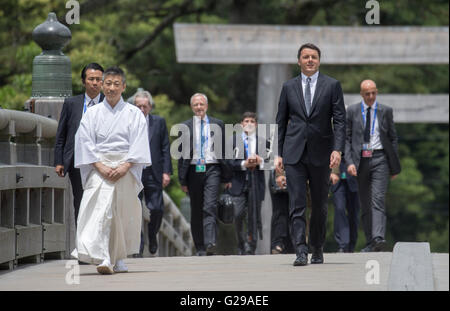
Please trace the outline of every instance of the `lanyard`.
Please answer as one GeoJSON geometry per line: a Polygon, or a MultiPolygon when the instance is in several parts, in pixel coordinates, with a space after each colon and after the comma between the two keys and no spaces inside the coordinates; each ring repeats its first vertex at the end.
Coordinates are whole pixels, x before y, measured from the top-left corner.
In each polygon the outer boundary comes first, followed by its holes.
{"type": "MultiPolygon", "coordinates": [[[[206,125],[205,123],[203,130],[200,126],[201,137],[200,135],[200,144],[197,144],[197,150],[199,151],[198,153],[200,154],[200,158],[198,161],[198,163],[200,163],[200,159],[205,159],[205,156],[203,152],[204,151],[204,147],[205,143],[207,148],[208,145],[209,135],[204,135],[203,131],[204,132],[206,126],[206,131],[208,134],[209,130],[209,118],[205,117],[204,123],[205,121],[206,125]],[[205,136],[205,140],[203,141],[203,136],[204,138],[205,136]]],[[[200,121],[200,125],[201,125],[201,119],[200,121]]]]}
{"type": "Polygon", "coordinates": [[[250,157],[249,156],[249,148],[248,141],[249,137],[247,135],[247,139],[244,138],[246,137],[245,133],[242,133],[242,137],[244,144],[246,158],[250,157]]]}
{"type": "MultiPolygon", "coordinates": [[[[372,126],[371,132],[371,136],[373,136],[374,133],[375,123],[377,115],[377,110],[378,106],[377,102],[375,102],[375,106],[374,115],[372,126]]],[[[361,105],[361,111],[363,119],[364,125],[366,122],[366,116],[364,110],[364,106],[362,102],[361,105]]]]}
{"type": "Polygon", "coordinates": [[[83,115],[85,113],[87,109],[86,100],[86,96],[84,93],[83,108],[83,115]]]}

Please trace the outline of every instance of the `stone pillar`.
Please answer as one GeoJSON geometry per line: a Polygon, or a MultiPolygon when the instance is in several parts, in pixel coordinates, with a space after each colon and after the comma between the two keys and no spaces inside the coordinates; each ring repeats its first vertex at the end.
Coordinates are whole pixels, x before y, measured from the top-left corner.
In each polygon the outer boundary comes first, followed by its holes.
{"type": "MultiPolygon", "coordinates": [[[[258,124],[267,124],[267,129],[269,129],[269,124],[274,124],[278,107],[279,98],[282,86],[284,82],[291,78],[291,66],[287,64],[261,64],[259,68],[258,79],[257,102],[257,106],[258,124]]],[[[271,216],[272,218],[272,204],[268,187],[269,171],[266,171],[266,189],[265,198],[262,207],[261,213],[263,232],[263,240],[259,240],[258,243],[256,253],[259,254],[270,254],[271,216]]],[[[272,162],[269,166],[273,166],[272,162]]]]}

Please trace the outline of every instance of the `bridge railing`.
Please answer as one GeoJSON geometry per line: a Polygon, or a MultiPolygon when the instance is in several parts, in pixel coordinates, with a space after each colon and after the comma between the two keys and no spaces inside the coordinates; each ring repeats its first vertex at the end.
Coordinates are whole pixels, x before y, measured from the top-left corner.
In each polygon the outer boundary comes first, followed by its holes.
{"type": "MultiPolygon", "coordinates": [[[[157,255],[161,257],[182,256],[191,256],[194,252],[194,245],[189,224],[178,208],[166,192],[163,192],[164,212],[160,230],[158,234],[158,251],[157,255]]],[[[148,252],[148,225],[151,215],[143,203],[143,218],[144,222],[143,226],[145,246],[144,249],[144,255],[147,256],[151,253],[148,252]]]]}
{"type": "MultiPolygon", "coordinates": [[[[0,109],[0,267],[10,269],[22,262],[34,262],[38,263],[47,258],[69,258],[74,236],[72,213],[72,196],[68,177],[62,178],[55,173],[53,165],[53,149],[57,128],[57,121],[32,113],[12,110],[0,109]]],[[[164,194],[165,213],[160,235],[160,256],[192,255],[192,244],[189,226],[177,208],[168,195],[164,194]]]]}

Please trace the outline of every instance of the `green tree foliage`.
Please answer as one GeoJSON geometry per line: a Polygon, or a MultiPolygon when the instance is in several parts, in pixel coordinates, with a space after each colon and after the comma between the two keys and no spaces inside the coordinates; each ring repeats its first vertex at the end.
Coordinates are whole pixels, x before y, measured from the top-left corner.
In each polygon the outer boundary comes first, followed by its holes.
{"type": "MultiPolygon", "coordinates": [[[[90,62],[97,62],[106,67],[119,64],[127,72],[127,87],[124,98],[133,95],[139,86],[153,93],[157,107],[154,113],[159,114],[166,118],[169,127],[190,117],[189,98],[195,92],[203,92],[209,96],[211,113],[230,123],[235,123],[242,112],[256,109],[256,97],[258,65],[179,64],[176,60],[173,27],[173,22],[240,24],[365,26],[365,1],[355,0],[220,0],[158,0],[150,1],[128,0],[80,0],[80,24],[68,25],[72,33],[72,40],[63,51],[72,61],[73,94],[83,92],[80,76],[81,67],[90,62]]],[[[392,244],[400,240],[429,240],[434,251],[448,251],[448,175],[449,151],[448,124],[397,124],[403,169],[399,177],[391,183],[387,200],[388,224],[388,240],[392,244]]],[[[31,93],[32,59],[42,51],[32,40],[31,31],[46,19],[48,12],[55,11],[61,23],[65,23],[66,1],[36,0],[0,0],[0,105],[4,108],[21,109],[31,93]]],[[[345,66],[323,65],[320,71],[340,79],[345,93],[359,93],[359,82],[367,77],[375,80],[381,93],[449,93],[448,65],[425,65],[349,65],[345,66]]],[[[380,25],[449,26],[449,2],[441,0],[426,1],[412,0],[380,0],[380,25]]],[[[180,190],[174,161],[175,173],[168,191],[177,204],[184,195],[180,190]]],[[[328,225],[328,245],[330,249],[334,246],[331,216],[328,225]]],[[[360,234],[358,248],[364,244],[364,236],[360,234]]],[[[297,66],[292,66],[293,75],[299,73],[297,66]]]]}

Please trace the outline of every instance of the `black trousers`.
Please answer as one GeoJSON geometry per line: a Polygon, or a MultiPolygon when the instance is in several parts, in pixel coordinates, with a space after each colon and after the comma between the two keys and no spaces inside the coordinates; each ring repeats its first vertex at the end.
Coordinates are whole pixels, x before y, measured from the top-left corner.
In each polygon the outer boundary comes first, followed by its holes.
{"type": "Polygon", "coordinates": [[[275,246],[280,246],[288,253],[293,252],[293,249],[289,225],[289,196],[287,192],[273,193],[271,191],[272,208],[271,231],[271,249],[275,249],[275,246]]]}
{"type": "Polygon", "coordinates": [[[306,217],[307,195],[307,182],[309,182],[311,197],[311,204],[312,208],[311,213],[310,222],[309,245],[316,248],[320,248],[324,245],[326,234],[327,203],[328,195],[330,170],[329,165],[323,166],[313,166],[310,162],[306,150],[298,163],[293,165],[285,165],[287,185],[289,196],[289,211],[293,242],[297,254],[308,252],[308,247],[306,243],[306,217]]]}
{"type": "MultiPolygon", "coordinates": [[[[246,242],[250,248],[254,251],[257,246],[258,236],[253,236],[250,231],[251,225],[251,221],[255,227],[257,225],[257,221],[248,213],[250,204],[254,204],[252,203],[253,198],[248,191],[246,191],[239,196],[233,196],[234,208],[234,214],[235,218],[234,220],[236,231],[238,243],[238,253],[244,253],[245,249],[246,242]]],[[[256,207],[260,213],[262,202],[258,200],[256,207]]]]}
{"type": "MultiPolygon", "coordinates": [[[[163,215],[164,210],[163,195],[163,191],[162,184],[155,179],[153,175],[153,171],[151,167],[150,167],[143,170],[142,178],[142,182],[144,186],[143,192],[139,193],[139,198],[145,197],[145,202],[150,214],[150,221],[148,224],[148,232],[149,242],[155,239],[158,232],[161,226],[163,215]]],[[[140,253],[142,253],[144,248],[144,240],[141,232],[141,238],[140,253]]]]}
{"type": "Polygon", "coordinates": [[[83,191],[81,178],[80,169],[72,167],[71,165],[71,167],[68,172],[70,181],[71,183],[73,195],[74,214],[75,220],[75,226],[77,226],[78,216],[81,202],[83,194],[83,191]]]}
{"type": "Polygon", "coordinates": [[[190,165],[187,177],[187,185],[191,203],[191,230],[195,246],[198,251],[206,250],[206,246],[209,244],[216,243],[217,229],[216,219],[217,211],[217,206],[221,177],[221,170],[219,164],[206,164],[206,172],[195,172],[195,165],[190,165]]]}
{"type": "Polygon", "coordinates": [[[357,241],[358,231],[358,218],[360,206],[359,201],[358,192],[350,192],[347,181],[341,179],[338,187],[333,194],[333,200],[335,209],[334,222],[334,236],[339,248],[349,252],[353,252],[357,241]]]}

